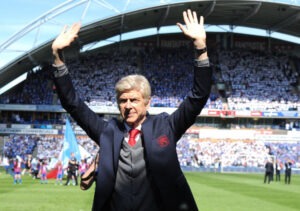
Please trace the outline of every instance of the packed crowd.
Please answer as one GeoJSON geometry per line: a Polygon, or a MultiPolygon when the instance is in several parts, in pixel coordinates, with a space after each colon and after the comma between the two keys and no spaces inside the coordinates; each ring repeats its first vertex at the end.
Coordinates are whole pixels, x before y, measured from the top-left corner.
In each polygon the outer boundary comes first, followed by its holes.
{"type": "MultiPolygon", "coordinates": [[[[90,55],[83,55],[79,59],[68,62],[70,71],[79,95],[90,105],[103,105],[107,106],[116,105],[115,96],[113,92],[115,82],[121,77],[128,74],[135,73],[144,74],[149,80],[152,86],[152,99],[151,106],[158,107],[177,107],[184,97],[189,88],[192,75],[192,61],[184,59],[191,58],[190,51],[183,47],[182,49],[158,49],[122,52],[115,50],[113,54],[101,53],[90,55]]],[[[211,58],[218,58],[214,61],[218,73],[214,74],[215,78],[215,82],[220,82],[226,84],[226,93],[225,97],[228,103],[228,108],[235,110],[286,111],[300,109],[300,103],[299,95],[295,89],[298,84],[299,73],[296,68],[292,68],[291,60],[288,56],[280,55],[275,55],[258,51],[249,51],[236,49],[234,50],[220,50],[211,58]]],[[[60,103],[55,96],[55,87],[53,87],[50,75],[50,70],[43,70],[29,75],[28,79],[20,88],[21,92],[15,92],[11,95],[8,94],[0,96],[0,103],[39,104],[58,104],[60,103]]],[[[220,109],[224,108],[220,95],[217,89],[213,89],[209,100],[206,107],[220,109]]]]}
{"type": "Polygon", "coordinates": [[[225,83],[230,89],[227,99],[229,108],[233,110],[275,111],[285,111],[300,110],[300,98],[297,89],[299,74],[297,71],[292,68],[289,57],[285,55],[276,55],[268,53],[255,51],[237,50],[227,50],[219,51],[218,54],[221,76],[220,81],[225,83]]]}
{"type": "Polygon", "coordinates": [[[53,104],[53,90],[50,72],[44,69],[38,72],[30,72],[25,82],[18,86],[17,90],[16,90],[12,93],[4,94],[0,96],[0,103],[7,104],[30,104],[39,105],[44,104],[49,105],[53,104]]]}
{"type": "MultiPolygon", "coordinates": [[[[217,161],[217,163],[221,162],[223,166],[258,167],[264,167],[265,161],[270,155],[275,157],[283,163],[288,159],[292,161],[294,165],[300,168],[300,156],[299,152],[300,146],[300,142],[266,142],[249,139],[213,139],[207,138],[203,139],[193,138],[185,135],[179,142],[177,148],[179,160],[182,166],[207,167],[213,166],[217,161]]],[[[45,159],[58,158],[62,149],[63,141],[63,136],[53,135],[27,136],[16,136],[11,136],[9,141],[5,142],[4,151],[4,155],[9,158],[13,158],[19,156],[25,159],[27,154],[33,154],[35,147],[37,148],[36,157],[38,159],[45,159]]],[[[96,154],[99,148],[87,136],[77,136],[77,142],[93,156],[96,154]]]]}
{"type": "Polygon", "coordinates": [[[300,142],[296,143],[290,142],[265,142],[246,139],[211,139],[207,138],[202,140],[191,140],[187,138],[183,138],[177,147],[180,161],[182,166],[209,167],[213,166],[217,163],[225,167],[230,167],[234,166],[239,167],[257,167],[264,168],[266,160],[271,156],[277,159],[284,164],[287,160],[291,160],[295,167],[300,167],[300,159],[299,154],[300,142]]]}
{"type": "Polygon", "coordinates": [[[35,135],[10,135],[9,138],[9,140],[4,143],[3,150],[5,156],[10,158],[14,158],[17,156],[23,156],[23,157],[27,154],[32,154],[36,147],[39,139],[39,137],[35,135]]]}
{"type": "MultiPolygon", "coordinates": [[[[150,49],[138,51],[130,51],[126,52],[116,51],[112,54],[100,53],[92,55],[81,56],[80,59],[68,62],[73,81],[79,95],[90,105],[116,106],[115,93],[112,92],[115,82],[124,75],[135,73],[144,74],[150,81],[152,88],[152,96],[151,107],[177,107],[184,97],[191,83],[193,61],[184,59],[191,57],[189,49],[183,48],[179,49],[150,49]]],[[[217,59],[213,61],[215,68],[214,80],[225,84],[227,89],[226,97],[229,109],[238,110],[281,111],[300,110],[300,98],[294,88],[298,84],[299,72],[291,65],[289,57],[282,55],[273,55],[268,53],[234,49],[236,50],[219,50],[217,54],[211,57],[217,59]]],[[[261,166],[264,162],[269,149],[283,160],[286,159],[287,153],[296,164],[299,160],[296,149],[300,144],[286,143],[259,143],[252,140],[221,140],[217,141],[209,140],[193,141],[183,138],[178,147],[180,161],[182,165],[209,166],[218,161],[222,160],[222,165],[237,166],[261,166]]],[[[59,100],[55,97],[55,88],[51,82],[50,70],[42,70],[30,74],[28,78],[19,88],[20,92],[15,92],[11,95],[5,94],[0,96],[0,103],[33,104],[60,104],[59,100]]],[[[58,156],[61,150],[63,138],[58,136],[47,136],[13,135],[5,144],[4,148],[5,156],[12,157],[30,154],[37,148],[37,158],[47,158],[54,155],[58,156]]],[[[206,107],[213,109],[223,109],[224,105],[217,90],[214,87],[206,107]]],[[[83,136],[78,139],[81,145],[85,147],[88,151],[93,153],[97,150],[92,141],[83,136]]],[[[21,119],[17,115],[15,119],[21,119]]]]}
{"type": "MultiPolygon", "coordinates": [[[[179,54],[178,50],[165,50],[141,51],[137,52],[133,51],[123,52],[117,51],[112,55],[104,54],[90,55],[82,58],[69,64],[69,69],[77,71],[71,71],[74,84],[81,97],[90,105],[95,106],[95,105],[116,106],[115,92],[113,93],[115,82],[122,77],[129,74],[144,74],[149,80],[152,87],[152,94],[151,107],[177,107],[182,100],[189,89],[192,73],[192,61],[186,61],[184,58],[188,56],[189,51],[183,47],[179,54]],[[181,56],[183,52],[185,56],[181,56]],[[91,65],[92,61],[96,61],[91,65]]],[[[212,92],[211,96],[207,105],[219,105],[221,101],[217,92],[212,92]],[[211,103],[217,101],[219,103],[211,103]]]]}
{"type": "MultiPolygon", "coordinates": [[[[36,159],[41,159],[58,158],[63,148],[63,143],[64,139],[63,135],[10,135],[9,140],[5,141],[3,149],[3,153],[5,157],[12,158],[19,156],[25,160],[27,154],[36,154],[36,159]]],[[[84,148],[89,153],[94,156],[98,150],[98,146],[91,140],[86,136],[77,136],[77,140],[78,144],[84,148]]]]}

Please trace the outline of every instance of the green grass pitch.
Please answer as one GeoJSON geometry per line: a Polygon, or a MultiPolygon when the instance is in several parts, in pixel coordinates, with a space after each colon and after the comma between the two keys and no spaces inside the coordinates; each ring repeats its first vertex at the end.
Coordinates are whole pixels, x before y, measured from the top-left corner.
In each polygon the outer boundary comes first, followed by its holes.
{"type": "MultiPolygon", "coordinates": [[[[209,173],[187,172],[185,174],[191,187],[200,211],[296,211],[300,210],[300,175],[292,175],[292,181],[290,185],[284,184],[284,175],[282,175],[281,182],[271,182],[271,184],[264,184],[263,181],[264,174],[259,174],[209,173]]],[[[54,185],[55,180],[49,180],[48,184],[40,184],[40,180],[34,180],[29,176],[23,176],[23,184],[14,185],[12,177],[1,170],[0,177],[0,210],[7,211],[90,211],[93,198],[94,187],[87,191],[83,191],[77,186],[60,186],[54,185]]]]}

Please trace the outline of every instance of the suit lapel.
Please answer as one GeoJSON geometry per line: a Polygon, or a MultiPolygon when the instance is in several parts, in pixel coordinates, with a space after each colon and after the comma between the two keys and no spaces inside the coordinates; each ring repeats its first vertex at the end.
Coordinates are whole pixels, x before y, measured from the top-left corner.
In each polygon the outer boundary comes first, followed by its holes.
{"type": "Polygon", "coordinates": [[[113,157],[114,171],[116,172],[117,170],[118,162],[120,154],[121,146],[122,148],[122,143],[124,138],[124,134],[126,130],[124,126],[123,122],[117,121],[117,126],[114,133],[113,142],[113,148],[114,152],[113,153],[113,157]]]}
{"type": "Polygon", "coordinates": [[[142,133],[145,150],[145,152],[147,155],[148,158],[149,156],[150,158],[152,149],[153,131],[153,123],[152,118],[148,115],[146,120],[145,121],[142,125],[142,133]]]}

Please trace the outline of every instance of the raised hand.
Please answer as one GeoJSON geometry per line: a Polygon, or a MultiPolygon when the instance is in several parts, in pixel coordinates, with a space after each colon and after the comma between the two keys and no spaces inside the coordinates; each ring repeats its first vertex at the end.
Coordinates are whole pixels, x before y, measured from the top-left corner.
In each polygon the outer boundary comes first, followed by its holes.
{"type": "Polygon", "coordinates": [[[52,50],[60,50],[68,46],[78,37],[78,33],[80,29],[81,25],[79,22],[78,23],[74,23],[71,27],[65,26],[64,27],[60,34],[57,37],[52,44],[52,50]]]}
{"type": "Polygon", "coordinates": [[[63,49],[68,46],[78,37],[78,33],[80,29],[81,25],[80,22],[79,22],[72,24],[72,26],[71,27],[65,26],[64,27],[60,34],[59,34],[53,42],[52,45],[52,52],[55,58],[55,61],[53,61],[57,64],[61,64],[62,62],[59,57],[59,55],[58,51],[63,49]]]}
{"type": "Polygon", "coordinates": [[[183,17],[186,27],[184,27],[181,23],[177,23],[177,24],[181,30],[187,37],[191,38],[194,42],[195,48],[201,49],[205,47],[206,47],[206,33],[204,27],[204,20],[203,16],[200,16],[200,21],[198,21],[197,13],[194,10],[193,13],[190,9],[188,10],[183,12],[183,17]]]}

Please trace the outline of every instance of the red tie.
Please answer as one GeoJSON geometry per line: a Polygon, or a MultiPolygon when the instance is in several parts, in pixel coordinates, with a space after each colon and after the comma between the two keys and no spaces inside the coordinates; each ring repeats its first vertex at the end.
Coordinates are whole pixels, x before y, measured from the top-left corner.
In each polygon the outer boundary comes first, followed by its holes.
{"type": "Polygon", "coordinates": [[[128,143],[130,146],[134,146],[136,144],[136,140],[135,139],[138,133],[139,135],[140,131],[137,129],[133,129],[129,131],[129,139],[128,143]]]}

